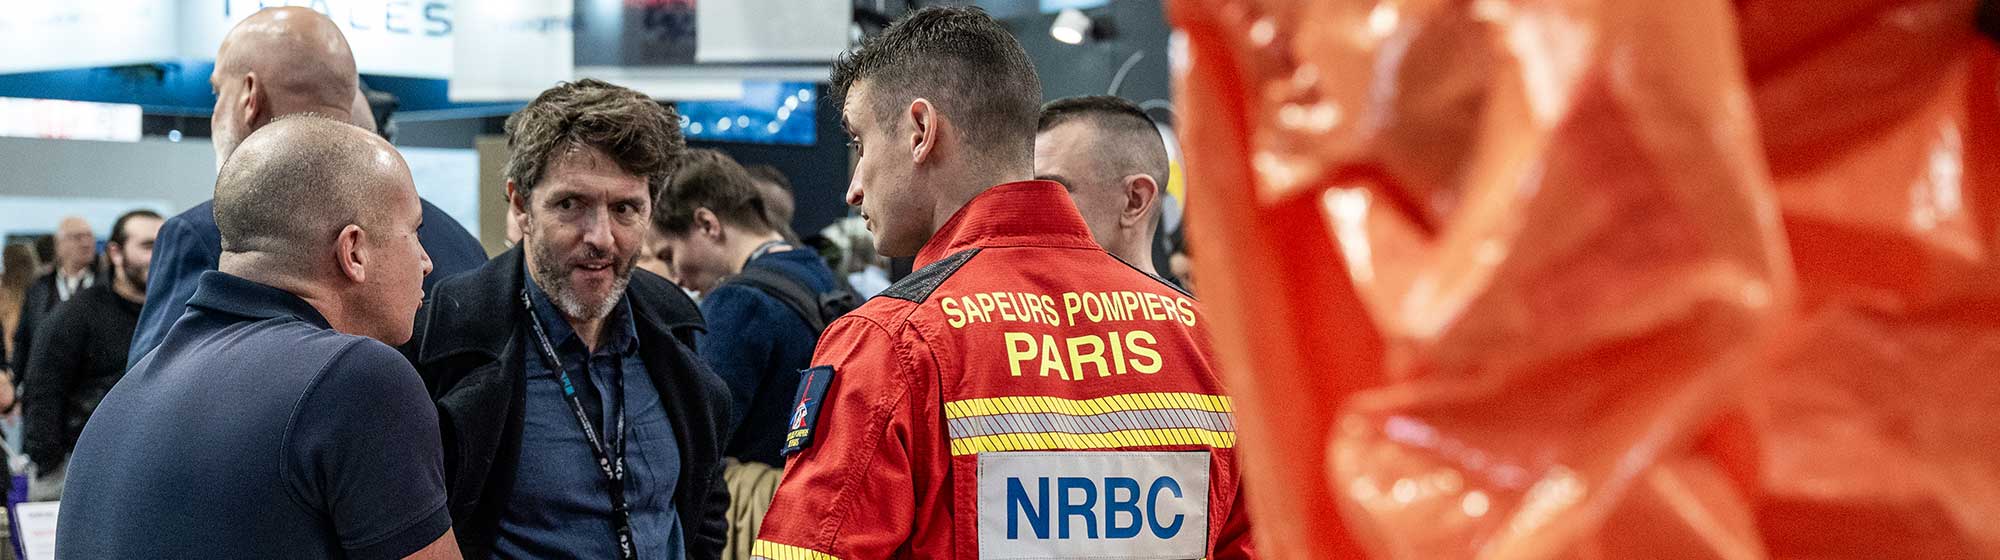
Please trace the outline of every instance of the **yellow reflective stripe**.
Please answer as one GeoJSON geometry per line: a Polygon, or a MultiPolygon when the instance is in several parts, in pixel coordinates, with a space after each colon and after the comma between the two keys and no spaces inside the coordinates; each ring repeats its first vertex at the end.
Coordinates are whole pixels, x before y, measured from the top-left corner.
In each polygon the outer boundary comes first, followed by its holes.
{"type": "Polygon", "coordinates": [[[1001,414],[1050,413],[1080,416],[1126,411],[1172,409],[1188,409],[1224,413],[1234,411],[1229,397],[1191,393],[1135,393],[1084,400],[1076,400],[1042,396],[1019,396],[973,399],[947,402],[945,406],[948,419],[954,419],[1001,414]]]}
{"type": "Polygon", "coordinates": [[[1227,432],[1188,428],[1184,429],[1162,429],[1126,430],[1096,434],[1076,434],[1053,432],[1018,433],[951,439],[951,451],[954,456],[991,452],[1034,450],[1079,450],[1178,445],[1204,445],[1216,448],[1232,448],[1236,438],[1234,432],[1227,432]]]}
{"type": "Polygon", "coordinates": [[[751,554],[753,559],[768,560],[840,560],[838,557],[814,550],[759,539],[754,542],[751,554]]]}

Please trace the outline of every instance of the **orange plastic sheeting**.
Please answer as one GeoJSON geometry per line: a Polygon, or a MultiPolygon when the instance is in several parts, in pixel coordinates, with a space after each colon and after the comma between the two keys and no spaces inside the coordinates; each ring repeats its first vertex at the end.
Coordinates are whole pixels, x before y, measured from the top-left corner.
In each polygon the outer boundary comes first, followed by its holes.
{"type": "Polygon", "coordinates": [[[1760,532],[1772,555],[1783,558],[2000,558],[2000,262],[1994,230],[2000,223],[2000,142],[1994,54],[1972,25],[1978,1],[1913,1],[1746,2],[1742,7],[1745,56],[1801,286],[1799,312],[1758,377],[1748,407],[1759,433],[1763,496],[1755,509],[1760,532]]]}
{"type": "Polygon", "coordinates": [[[1246,1],[1175,1],[1172,19],[1186,32],[1187,63],[1177,69],[1194,203],[1189,206],[1198,270],[1237,398],[1262,549],[1272,557],[1487,558],[2000,558],[2000,268],[1995,257],[2000,211],[1995,56],[1973,27],[1976,2],[1246,1]]]}
{"type": "Polygon", "coordinates": [[[1218,315],[1216,335],[1236,392],[1261,550],[1271,557],[1482,558],[1625,557],[1635,548],[1672,556],[1756,557],[1755,530],[1728,466],[1696,455],[1704,433],[1739,396],[1793,293],[1778,211],[1761,152],[1727,2],[1521,2],[1473,1],[1178,2],[1172,18],[1187,34],[1188,64],[1180,73],[1194,243],[1205,300],[1218,315]],[[1645,529],[1601,535],[1610,518],[1644,521],[1645,529]]]}

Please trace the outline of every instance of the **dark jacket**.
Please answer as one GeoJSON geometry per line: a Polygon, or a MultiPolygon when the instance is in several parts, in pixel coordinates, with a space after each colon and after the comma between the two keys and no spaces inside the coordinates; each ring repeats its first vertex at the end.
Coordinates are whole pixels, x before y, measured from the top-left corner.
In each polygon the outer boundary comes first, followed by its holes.
{"type": "Polygon", "coordinates": [[[122,378],[126,370],[124,361],[141,305],[118,296],[107,282],[79,292],[44,319],[38,329],[28,371],[33,372],[23,385],[20,401],[23,405],[24,451],[43,470],[59,466],[72,451],[88,419],[111,388],[122,378]]]}
{"type": "MultiPolygon", "coordinates": [[[[14,335],[14,348],[10,356],[9,366],[13,372],[15,385],[19,390],[26,373],[36,330],[61,302],[56,285],[57,272],[51,271],[36,279],[25,291],[21,313],[14,335]]],[[[109,286],[112,280],[108,274],[98,271],[93,281],[93,286],[109,286]]],[[[97,267],[93,265],[91,270],[96,271],[97,267]]]]}
{"type": "Polygon", "coordinates": [[[851,310],[852,300],[842,309],[823,311],[816,303],[834,294],[837,289],[833,273],[813,250],[795,250],[763,255],[746,264],[743,274],[730,278],[705,295],[700,306],[711,328],[704,337],[699,351],[708,365],[724,380],[733,395],[732,433],[724,455],[743,461],[755,461],[781,469],[785,463],[780,451],[784,447],[802,371],[811,366],[811,358],[824,326],[840,313],[851,310]],[[797,311],[770,289],[801,291],[797,311]],[[770,287],[760,287],[750,278],[769,278],[770,287]],[[810,323],[803,313],[812,313],[817,325],[810,323]]]}
{"type": "MultiPolygon", "coordinates": [[[[512,493],[519,464],[525,388],[523,335],[529,319],[519,298],[523,285],[523,258],[519,246],[472,271],[441,280],[431,292],[416,321],[413,338],[401,349],[417,368],[438,405],[452,515],[459,545],[469,559],[491,557],[500,515],[512,493]]],[[[699,311],[686,295],[664,279],[642,270],[634,270],[626,293],[633,310],[643,360],[658,390],[683,455],[674,503],[684,526],[688,560],[718,559],[725,538],[728,497],[721,477],[723,432],[729,412],[729,396],[723,382],[697,359],[691,345],[702,327],[699,311]]]]}

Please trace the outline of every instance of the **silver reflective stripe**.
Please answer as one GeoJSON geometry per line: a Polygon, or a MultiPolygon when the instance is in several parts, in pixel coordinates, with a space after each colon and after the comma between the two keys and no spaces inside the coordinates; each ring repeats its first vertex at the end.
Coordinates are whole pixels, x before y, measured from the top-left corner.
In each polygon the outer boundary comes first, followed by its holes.
{"type": "Polygon", "coordinates": [[[1106,434],[1119,431],[1157,429],[1200,429],[1221,432],[1234,432],[1232,414],[1183,409],[1178,410],[1146,410],[1120,411],[1084,416],[1076,416],[1054,413],[1001,414],[948,420],[948,431],[951,438],[962,438],[1020,433],[1106,434]]]}

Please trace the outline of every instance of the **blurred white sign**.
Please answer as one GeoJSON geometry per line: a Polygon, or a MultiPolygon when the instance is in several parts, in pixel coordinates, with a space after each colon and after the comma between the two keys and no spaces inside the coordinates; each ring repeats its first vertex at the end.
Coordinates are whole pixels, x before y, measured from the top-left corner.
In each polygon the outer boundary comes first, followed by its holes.
{"type": "Polygon", "coordinates": [[[175,0],[94,0],[85,2],[37,1],[5,2],[0,14],[0,73],[9,73],[155,62],[172,58],[175,52],[175,0]]]}
{"type": "Polygon", "coordinates": [[[140,105],[41,99],[7,98],[0,97],[0,136],[31,138],[136,142],[141,139],[143,111],[140,105]]]}
{"type": "Polygon", "coordinates": [[[702,63],[727,62],[819,62],[832,60],[846,49],[853,8],[851,0],[727,0],[696,2],[696,61],[702,63]]]}
{"type": "MultiPolygon", "coordinates": [[[[208,0],[182,2],[179,56],[195,59],[213,59],[223,39],[235,24],[264,7],[293,6],[307,7],[326,15],[340,27],[350,45],[360,73],[439,79],[449,77],[453,64],[453,38],[456,26],[453,0],[208,0]]],[[[479,3],[509,4],[505,1],[485,0],[479,3]]]]}
{"type": "Polygon", "coordinates": [[[456,43],[449,88],[449,99],[453,102],[529,100],[559,81],[570,80],[574,73],[574,0],[513,0],[466,2],[455,11],[456,43]]]}
{"type": "Polygon", "coordinates": [[[28,502],[15,505],[15,529],[18,533],[23,547],[25,560],[53,560],[56,556],[56,529],[59,507],[59,502],[28,502]]]}

